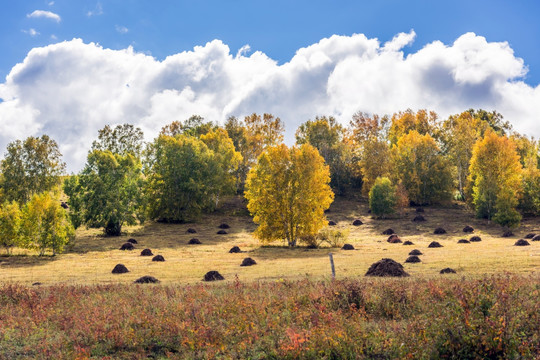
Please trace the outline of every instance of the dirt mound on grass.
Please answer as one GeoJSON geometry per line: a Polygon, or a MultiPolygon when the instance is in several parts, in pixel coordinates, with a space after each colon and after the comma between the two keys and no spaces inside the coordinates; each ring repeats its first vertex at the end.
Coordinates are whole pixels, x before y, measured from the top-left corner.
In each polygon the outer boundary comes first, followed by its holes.
{"type": "Polygon", "coordinates": [[[161,282],[157,279],[155,277],[146,275],[134,281],[134,283],[143,284],[154,283],[158,283],[161,282]]]}
{"type": "Polygon", "coordinates": [[[473,236],[468,240],[471,242],[478,242],[482,241],[480,236],[473,236]]]}
{"type": "Polygon", "coordinates": [[[397,262],[392,259],[384,258],[371,265],[367,272],[366,272],[365,276],[391,277],[406,277],[410,275],[404,271],[403,265],[397,262]]]}
{"type": "Polygon", "coordinates": [[[255,260],[249,257],[245,258],[244,258],[240,266],[250,266],[255,265],[257,264],[255,260]]]}
{"type": "Polygon", "coordinates": [[[229,229],[230,227],[227,223],[223,223],[219,225],[218,228],[223,229],[229,229]]]}
{"type": "Polygon", "coordinates": [[[438,242],[435,241],[431,242],[428,246],[428,248],[435,248],[444,247],[438,242]]]}
{"type": "Polygon", "coordinates": [[[415,222],[422,222],[426,221],[425,217],[422,215],[418,215],[414,217],[412,221],[415,222]]]}
{"type": "Polygon", "coordinates": [[[457,243],[460,244],[466,244],[470,243],[470,241],[466,239],[459,239],[457,243]]]}
{"type": "Polygon", "coordinates": [[[414,243],[408,240],[404,242],[403,245],[414,245],[414,243]]]}
{"type": "Polygon", "coordinates": [[[388,244],[389,243],[393,243],[392,244],[398,243],[402,243],[402,241],[399,237],[398,235],[394,234],[387,239],[388,244]]]}
{"type": "Polygon", "coordinates": [[[513,232],[510,230],[505,230],[502,235],[502,237],[510,237],[514,236],[513,232]]]}
{"type": "Polygon", "coordinates": [[[335,222],[331,220],[329,221],[328,222],[329,227],[330,226],[334,226],[337,225],[336,222],[335,222]]]}
{"type": "Polygon", "coordinates": [[[153,254],[151,250],[152,249],[144,249],[143,251],[142,249],[140,256],[153,256],[153,254]]]}
{"type": "Polygon", "coordinates": [[[196,238],[193,238],[189,240],[188,243],[190,245],[201,244],[201,241],[200,240],[196,238]]]}
{"type": "Polygon", "coordinates": [[[444,228],[440,227],[439,227],[434,230],[434,234],[440,235],[441,234],[445,234],[446,232],[446,230],[444,228]]]}
{"type": "Polygon", "coordinates": [[[408,255],[413,256],[413,255],[418,256],[418,255],[422,255],[424,254],[420,251],[416,249],[412,250],[408,255]]]}
{"type": "Polygon", "coordinates": [[[540,233],[539,235],[536,235],[530,240],[535,241],[540,241],[540,233]]]}
{"type": "Polygon", "coordinates": [[[137,240],[132,238],[131,238],[126,241],[133,244],[138,244],[137,240]]]}
{"type": "Polygon", "coordinates": [[[424,208],[419,207],[414,210],[418,213],[422,213],[426,212],[424,210],[424,208]]]}
{"type": "Polygon", "coordinates": [[[537,235],[534,233],[529,233],[523,238],[527,239],[531,239],[535,237],[537,235]]]}
{"type": "Polygon", "coordinates": [[[389,228],[385,230],[381,233],[384,235],[391,235],[395,233],[395,231],[393,229],[389,228]]]}
{"type": "Polygon", "coordinates": [[[192,228],[188,228],[187,231],[187,233],[193,234],[198,232],[196,230],[192,228]]]}
{"type": "Polygon", "coordinates": [[[415,255],[412,255],[408,257],[405,262],[408,263],[417,263],[421,262],[420,258],[419,257],[415,255]]]}
{"type": "Polygon", "coordinates": [[[521,239],[517,241],[514,245],[515,246],[529,246],[530,244],[527,240],[521,239]]]}
{"type": "Polygon", "coordinates": [[[227,231],[223,230],[220,230],[216,233],[220,235],[228,234],[227,231]]]}
{"type": "Polygon", "coordinates": [[[352,224],[354,226],[358,226],[363,225],[363,222],[359,219],[355,219],[352,224]]]}
{"type": "Polygon", "coordinates": [[[440,274],[451,274],[451,273],[455,274],[457,272],[454,269],[450,268],[445,268],[440,271],[440,274]]]}
{"type": "Polygon", "coordinates": [[[157,262],[164,262],[165,260],[163,256],[161,255],[157,255],[153,257],[152,260],[152,261],[157,262]]]}
{"type": "Polygon", "coordinates": [[[128,242],[125,243],[121,245],[120,250],[134,250],[134,247],[132,243],[128,242]]]}
{"type": "Polygon", "coordinates": [[[463,232],[467,233],[471,233],[474,232],[474,228],[468,225],[463,228],[463,232]]]}
{"type": "Polygon", "coordinates": [[[353,250],[355,249],[353,245],[351,244],[344,244],[342,248],[342,250],[353,250]]]}
{"type": "Polygon", "coordinates": [[[242,252],[240,248],[237,246],[232,247],[229,251],[229,253],[240,253],[242,252]]]}
{"type": "Polygon", "coordinates": [[[129,272],[129,271],[125,265],[122,264],[118,264],[113,268],[112,273],[115,274],[121,274],[129,272]]]}
{"type": "Polygon", "coordinates": [[[203,281],[213,281],[224,280],[224,277],[217,271],[208,271],[204,276],[203,281]]]}

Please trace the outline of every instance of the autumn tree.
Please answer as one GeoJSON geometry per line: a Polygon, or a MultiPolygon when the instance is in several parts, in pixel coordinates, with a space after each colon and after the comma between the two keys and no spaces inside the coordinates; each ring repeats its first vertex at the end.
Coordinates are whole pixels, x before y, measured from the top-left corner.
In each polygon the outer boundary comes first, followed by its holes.
{"type": "Polygon", "coordinates": [[[29,137],[23,141],[17,140],[8,144],[4,158],[0,163],[2,193],[5,199],[9,201],[15,200],[21,203],[25,203],[35,194],[51,190],[61,182],[60,176],[64,173],[65,163],[61,160],[62,156],[59,150],[56,142],[47,135],[39,137],[29,137]]]}
{"type": "Polygon", "coordinates": [[[413,130],[399,138],[397,144],[393,146],[391,151],[393,167],[393,171],[392,176],[396,182],[401,182],[407,191],[410,201],[416,204],[424,204],[441,202],[450,198],[452,187],[452,177],[450,165],[448,161],[440,152],[440,150],[435,141],[429,134],[422,135],[415,130],[413,130]]]}
{"type": "Polygon", "coordinates": [[[20,245],[20,240],[21,212],[18,203],[14,201],[10,202],[11,203],[5,202],[0,206],[0,246],[4,247],[7,254],[10,254],[10,250],[14,247],[20,245]]]}
{"type": "Polygon", "coordinates": [[[471,160],[469,180],[472,188],[472,201],[478,217],[490,219],[504,226],[512,227],[518,225],[521,218],[520,214],[515,209],[518,204],[521,190],[522,169],[514,142],[505,136],[499,136],[493,131],[489,130],[484,137],[475,144],[471,160]]]}
{"type": "Polygon", "coordinates": [[[21,231],[22,243],[24,247],[38,250],[40,255],[44,255],[47,250],[51,251],[53,255],[63,252],[64,247],[75,237],[75,231],[70,221],[66,211],[58,205],[58,200],[53,198],[49,192],[45,192],[41,194],[35,194],[25,205],[23,209],[22,224],[21,231]]]}
{"type": "Polygon", "coordinates": [[[207,133],[213,129],[218,128],[213,122],[209,121],[207,122],[202,116],[196,115],[192,115],[191,117],[183,121],[176,120],[169,124],[165,126],[161,129],[160,135],[164,135],[173,137],[181,134],[199,137],[202,135],[207,133]]]}
{"type": "Polygon", "coordinates": [[[369,194],[369,205],[372,213],[378,217],[384,217],[395,212],[396,200],[396,188],[387,177],[378,177],[371,188],[369,194]]]}
{"type": "Polygon", "coordinates": [[[143,193],[144,183],[142,175],[141,152],[143,144],[143,135],[141,130],[126,124],[112,129],[107,126],[99,132],[98,138],[93,144],[92,148],[87,157],[86,165],[80,174],[68,177],[64,183],[64,192],[69,196],[70,214],[75,226],[86,225],[90,227],[103,228],[106,234],[112,236],[119,236],[124,225],[132,225],[144,219],[144,200],[143,193]]]}
{"type": "Polygon", "coordinates": [[[432,138],[437,139],[438,137],[438,125],[437,120],[438,116],[434,111],[429,112],[426,110],[420,110],[415,113],[415,112],[409,109],[407,111],[394,114],[391,119],[391,124],[388,133],[388,138],[391,144],[396,144],[401,137],[412,131],[415,131],[422,135],[429,134],[432,138]]]}
{"type": "Polygon", "coordinates": [[[329,185],[330,179],[329,169],[322,157],[314,147],[308,144],[288,148],[285,144],[266,148],[259,158],[256,165],[250,171],[247,178],[245,196],[248,201],[248,208],[258,226],[255,234],[262,242],[270,242],[276,240],[283,240],[291,247],[295,247],[300,239],[313,237],[326,224],[324,210],[328,208],[333,200],[333,193],[329,185]]]}
{"type": "Polygon", "coordinates": [[[299,126],[296,132],[296,143],[300,145],[305,144],[310,144],[316,148],[329,166],[331,177],[331,187],[338,193],[344,193],[346,187],[350,181],[351,175],[352,149],[349,142],[345,141],[346,129],[336,121],[334,117],[316,117],[315,120],[309,120],[299,126]]]}

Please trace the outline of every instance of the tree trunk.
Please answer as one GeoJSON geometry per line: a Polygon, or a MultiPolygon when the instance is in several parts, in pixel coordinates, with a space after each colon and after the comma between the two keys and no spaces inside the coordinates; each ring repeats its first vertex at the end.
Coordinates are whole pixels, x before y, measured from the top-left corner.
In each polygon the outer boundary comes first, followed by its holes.
{"type": "Polygon", "coordinates": [[[121,234],[121,224],[118,222],[109,221],[106,226],[105,229],[105,231],[106,235],[111,236],[120,236],[121,234]]]}

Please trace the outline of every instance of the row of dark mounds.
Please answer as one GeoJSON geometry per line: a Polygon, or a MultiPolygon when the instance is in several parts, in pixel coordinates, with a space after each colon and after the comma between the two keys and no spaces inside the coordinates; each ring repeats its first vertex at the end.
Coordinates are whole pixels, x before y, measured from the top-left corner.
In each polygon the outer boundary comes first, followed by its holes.
{"type": "MultiPolygon", "coordinates": [[[[359,219],[355,219],[352,223],[353,226],[359,226],[363,225],[363,222],[359,219]]],[[[330,220],[329,222],[328,220],[328,225],[331,226],[335,226],[338,224],[334,221],[330,220]]]]}
{"type": "MultiPolygon", "coordinates": [[[[223,223],[218,226],[218,227],[220,230],[216,233],[220,235],[228,234],[227,231],[224,230],[230,228],[229,224],[223,223]]],[[[196,230],[192,228],[188,228],[186,232],[192,234],[198,233],[197,232],[196,230]]]]}
{"type": "MultiPolygon", "coordinates": [[[[379,261],[371,265],[365,275],[367,276],[388,277],[406,277],[410,276],[404,269],[403,265],[397,262],[392,259],[384,258],[379,261]]],[[[408,263],[414,263],[421,262],[417,255],[412,255],[405,261],[408,263]]],[[[454,269],[449,268],[445,268],[440,271],[440,274],[444,274],[457,273],[454,269]]]]}

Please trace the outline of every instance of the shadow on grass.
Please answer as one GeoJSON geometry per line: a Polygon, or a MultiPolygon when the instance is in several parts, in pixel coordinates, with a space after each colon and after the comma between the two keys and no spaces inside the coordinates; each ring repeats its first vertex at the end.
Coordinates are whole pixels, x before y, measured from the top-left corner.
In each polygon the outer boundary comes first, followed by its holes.
{"type": "Polygon", "coordinates": [[[314,249],[309,249],[303,246],[300,246],[292,248],[286,246],[266,245],[255,249],[248,251],[249,254],[255,256],[260,259],[270,260],[273,259],[290,259],[305,258],[324,257],[328,257],[328,253],[340,251],[338,248],[333,248],[325,247],[314,249]]]}
{"type": "Polygon", "coordinates": [[[50,263],[60,258],[58,256],[46,255],[42,256],[34,255],[28,255],[0,255],[0,270],[2,267],[17,268],[45,265],[50,263]]]}

